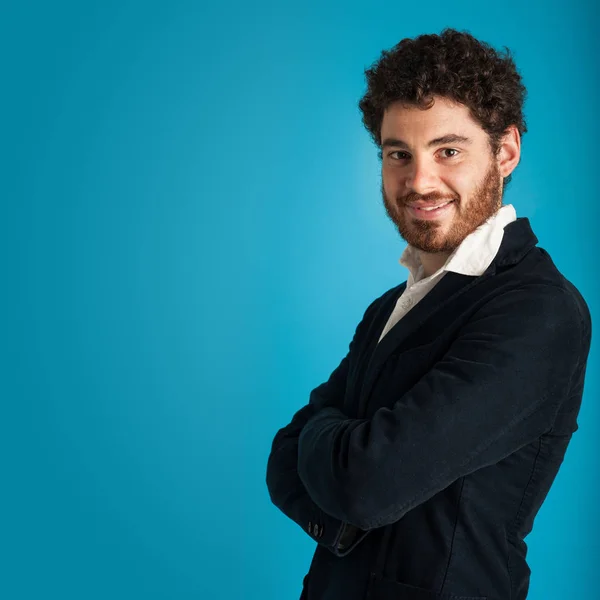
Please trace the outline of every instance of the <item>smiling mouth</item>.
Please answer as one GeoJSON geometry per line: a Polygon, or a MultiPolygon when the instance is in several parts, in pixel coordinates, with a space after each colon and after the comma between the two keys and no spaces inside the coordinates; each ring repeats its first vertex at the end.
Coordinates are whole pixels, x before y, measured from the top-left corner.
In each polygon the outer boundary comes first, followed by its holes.
{"type": "Polygon", "coordinates": [[[451,206],[455,201],[451,200],[442,203],[434,207],[420,208],[413,206],[408,205],[407,207],[411,214],[416,217],[422,219],[432,219],[445,213],[451,206]]]}
{"type": "Polygon", "coordinates": [[[423,207],[411,206],[411,208],[418,210],[422,210],[426,212],[429,212],[437,210],[453,202],[453,200],[449,200],[437,205],[433,207],[423,207]]]}

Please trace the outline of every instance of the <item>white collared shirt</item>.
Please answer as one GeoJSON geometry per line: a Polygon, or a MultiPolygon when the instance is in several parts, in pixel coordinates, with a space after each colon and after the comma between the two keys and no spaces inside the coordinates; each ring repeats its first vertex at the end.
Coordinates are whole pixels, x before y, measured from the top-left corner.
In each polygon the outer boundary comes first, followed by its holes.
{"type": "Polygon", "coordinates": [[[443,266],[430,276],[423,278],[424,270],[419,257],[419,251],[409,244],[400,258],[399,263],[409,269],[409,274],[405,291],[399,298],[393,311],[380,337],[379,342],[393,326],[436,285],[446,272],[450,271],[466,275],[475,276],[481,276],[489,266],[499,250],[504,234],[504,226],[517,219],[515,208],[511,204],[503,206],[483,224],[465,238],[457,248],[452,252],[443,266]]]}

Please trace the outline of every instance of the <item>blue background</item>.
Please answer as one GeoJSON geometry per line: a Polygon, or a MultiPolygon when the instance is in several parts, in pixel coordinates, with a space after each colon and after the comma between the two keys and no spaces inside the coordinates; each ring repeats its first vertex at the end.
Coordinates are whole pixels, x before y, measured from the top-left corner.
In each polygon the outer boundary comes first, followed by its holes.
{"type": "MultiPolygon", "coordinates": [[[[110,2],[4,3],[0,17],[2,198],[2,334],[0,548],[0,597],[8,599],[297,599],[316,544],[270,503],[264,478],[272,438],[339,362],[367,305],[385,290],[407,279],[397,260],[405,246],[386,217],[380,198],[377,152],[361,123],[357,103],[365,88],[363,70],[400,39],[452,26],[512,52],[529,91],[521,160],[504,199],[530,220],[541,245],[584,294],[596,319],[599,315],[597,162],[599,69],[598,3],[508,2],[482,7],[482,3],[310,2],[153,3],[122,0],[110,2]]],[[[580,423],[555,483],[528,539],[532,599],[590,597],[600,555],[597,343],[593,343],[580,423]]]]}

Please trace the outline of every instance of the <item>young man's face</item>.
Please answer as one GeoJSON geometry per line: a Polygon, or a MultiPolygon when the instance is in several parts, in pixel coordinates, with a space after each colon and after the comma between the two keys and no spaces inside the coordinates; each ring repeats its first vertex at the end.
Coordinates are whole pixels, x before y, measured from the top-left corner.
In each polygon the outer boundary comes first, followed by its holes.
{"type": "Polygon", "coordinates": [[[426,110],[394,103],[385,111],[381,129],[382,151],[382,194],[387,213],[397,227],[402,238],[418,249],[428,253],[451,252],[461,243],[463,239],[496,212],[502,205],[502,176],[496,159],[492,157],[487,134],[471,116],[467,107],[436,95],[434,105],[426,110]],[[427,212],[419,207],[436,206],[451,200],[447,206],[427,212]],[[450,135],[463,137],[467,140],[440,140],[430,144],[434,140],[450,135]]]}

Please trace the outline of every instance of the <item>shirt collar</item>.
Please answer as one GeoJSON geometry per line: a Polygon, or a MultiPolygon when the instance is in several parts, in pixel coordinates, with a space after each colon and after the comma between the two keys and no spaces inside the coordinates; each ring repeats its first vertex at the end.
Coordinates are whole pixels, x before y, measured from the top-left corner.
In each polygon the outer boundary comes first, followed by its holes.
{"type": "MultiPolygon", "coordinates": [[[[486,221],[464,239],[448,258],[446,262],[432,277],[446,271],[451,271],[465,275],[478,276],[482,275],[493,260],[497,253],[503,238],[505,226],[517,218],[514,206],[510,204],[503,206],[486,221]]],[[[420,259],[418,250],[409,244],[399,259],[399,263],[408,268],[410,273],[408,278],[407,287],[423,278],[423,269],[420,259]]]]}

